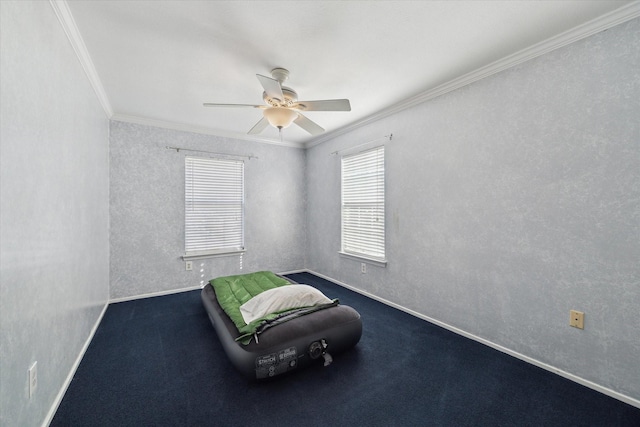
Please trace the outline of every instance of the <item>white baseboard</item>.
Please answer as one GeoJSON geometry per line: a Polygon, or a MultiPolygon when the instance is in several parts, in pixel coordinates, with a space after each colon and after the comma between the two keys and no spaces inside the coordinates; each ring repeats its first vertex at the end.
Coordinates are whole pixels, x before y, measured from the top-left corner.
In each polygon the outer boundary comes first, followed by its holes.
{"type": "Polygon", "coordinates": [[[309,270],[303,269],[298,269],[300,270],[295,270],[283,272],[277,273],[279,275],[298,274],[296,273],[310,272],[309,270]]]}
{"type": "MultiPolygon", "coordinates": [[[[173,294],[185,292],[195,290],[202,289],[204,286],[193,286],[195,287],[183,288],[178,289],[156,292],[133,296],[116,298],[109,300],[109,304],[112,303],[124,302],[153,297],[173,294]]],[[[295,274],[298,273],[307,272],[310,270],[302,269],[301,269],[277,273],[279,275],[295,274]]]]}
{"type": "Polygon", "coordinates": [[[438,320],[422,314],[380,297],[329,277],[311,270],[307,269],[305,271],[330,281],[365,296],[441,327],[460,335],[478,342],[504,353],[558,375],[623,402],[638,408],[640,408],[640,400],[636,399],[590,381],[568,372],[515,351],[450,325],[438,320]]]}
{"type": "Polygon", "coordinates": [[[168,295],[190,291],[195,290],[202,289],[202,286],[196,286],[185,288],[176,289],[164,291],[149,293],[145,294],[126,297],[115,298],[109,300],[109,304],[114,303],[129,301],[148,298],[152,297],[168,295]]]}
{"type": "Polygon", "coordinates": [[[99,316],[92,328],[90,333],[65,380],[42,424],[42,427],[48,427],[52,421],[67,390],[94,336],[103,318],[109,304],[106,302],[99,316]]]}

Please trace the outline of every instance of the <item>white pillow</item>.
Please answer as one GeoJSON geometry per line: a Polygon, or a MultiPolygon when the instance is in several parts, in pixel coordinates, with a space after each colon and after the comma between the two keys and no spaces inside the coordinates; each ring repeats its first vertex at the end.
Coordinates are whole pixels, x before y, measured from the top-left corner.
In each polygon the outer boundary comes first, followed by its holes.
{"type": "Polygon", "coordinates": [[[246,324],[272,313],[290,309],[306,307],[322,304],[326,304],[334,302],[318,290],[308,285],[292,285],[294,284],[277,287],[260,293],[252,298],[244,304],[240,306],[240,311],[244,320],[246,324]]]}

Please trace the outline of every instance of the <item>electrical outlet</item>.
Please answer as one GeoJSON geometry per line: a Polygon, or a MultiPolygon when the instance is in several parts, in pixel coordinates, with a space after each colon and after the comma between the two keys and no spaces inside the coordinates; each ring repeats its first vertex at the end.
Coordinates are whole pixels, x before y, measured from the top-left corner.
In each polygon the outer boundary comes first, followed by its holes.
{"type": "Polygon", "coordinates": [[[570,310],[570,326],[575,327],[580,329],[584,329],[584,312],[582,312],[574,310],[570,310]]]}
{"type": "Polygon", "coordinates": [[[38,381],[37,376],[37,361],[32,364],[28,371],[29,387],[29,398],[31,398],[35,391],[36,390],[38,381]]]}
{"type": "Polygon", "coordinates": [[[361,263],[361,272],[362,274],[366,274],[366,265],[365,263],[361,263]]]}
{"type": "Polygon", "coordinates": [[[185,265],[185,269],[188,271],[192,271],[193,267],[192,261],[186,261],[185,265]]]}

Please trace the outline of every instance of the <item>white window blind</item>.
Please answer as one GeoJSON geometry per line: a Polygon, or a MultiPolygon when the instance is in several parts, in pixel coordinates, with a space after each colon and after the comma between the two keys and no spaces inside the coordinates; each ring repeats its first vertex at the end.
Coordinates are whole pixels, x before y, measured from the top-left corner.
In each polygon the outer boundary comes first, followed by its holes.
{"type": "Polygon", "coordinates": [[[227,253],[244,250],[244,165],[242,161],[192,157],[185,157],[185,256],[192,256],[227,253]]]}
{"type": "Polygon", "coordinates": [[[385,242],[384,151],[384,146],[360,153],[342,157],[342,252],[381,261],[385,261],[385,242]]]}

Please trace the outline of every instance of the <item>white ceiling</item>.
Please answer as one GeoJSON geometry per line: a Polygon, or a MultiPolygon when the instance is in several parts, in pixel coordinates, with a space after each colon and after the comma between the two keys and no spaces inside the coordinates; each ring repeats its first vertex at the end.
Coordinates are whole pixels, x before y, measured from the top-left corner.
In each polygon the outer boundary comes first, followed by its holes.
{"type": "Polygon", "coordinates": [[[594,27],[593,22],[616,15],[629,15],[629,8],[637,15],[637,2],[618,1],[157,1],[70,1],[57,5],[71,14],[71,30],[86,47],[89,74],[94,70],[94,87],[102,91],[104,108],[115,119],[261,141],[280,141],[277,130],[269,127],[258,138],[245,134],[262,117],[260,109],[204,108],[202,102],[252,104],[262,104],[262,89],[255,74],[269,75],[273,67],[287,68],[291,73],[286,85],[296,89],[301,100],[347,98],[351,100],[352,112],[306,112],[306,116],[326,129],[325,135],[312,137],[294,124],[283,131],[284,141],[296,145],[315,143],[406,105],[411,100],[419,100],[464,77],[478,78],[483,70],[498,70],[497,64],[509,64],[570,39],[576,28],[594,27]]]}

